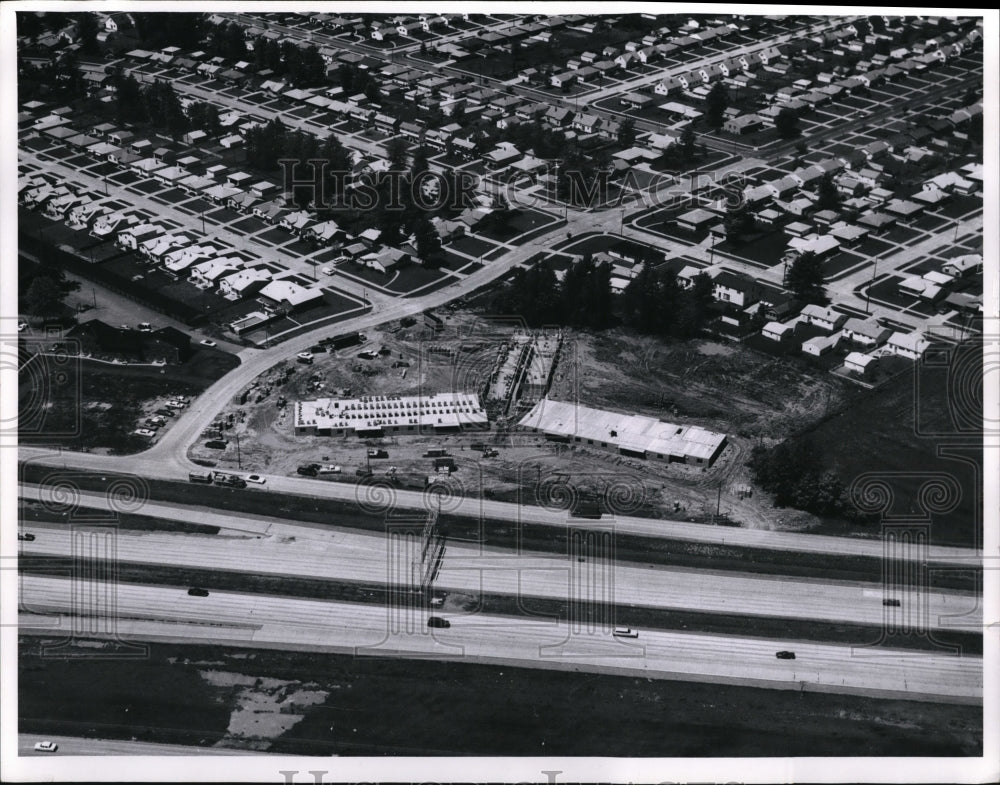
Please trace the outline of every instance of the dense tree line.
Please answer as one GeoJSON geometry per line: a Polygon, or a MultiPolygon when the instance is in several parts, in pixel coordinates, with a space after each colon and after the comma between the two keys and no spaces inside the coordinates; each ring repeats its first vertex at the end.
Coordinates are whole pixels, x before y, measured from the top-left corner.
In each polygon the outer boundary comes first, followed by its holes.
{"type": "Polygon", "coordinates": [[[512,278],[491,297],[490,307],[495,313],[521,316],[530,327],[556,324],[597,329],[603,329],[614,323],[610,282],[610,265],[606,263],[596,264],[589,254],[568,268],[561,283],[550,265],[543,262],[528,269],[516,268],[512,278]]]}
{"type": "Polygon", "coordinates": [[[773,495],[775,504],[780,507],[791,507],[824,516],[842,516],[858,520],[862,517],[849,500],[844,484],[835,471],[822,468],[816,447],[807,439],[790,439],[769,448],[759,445],[753,448],[748,464],[756,483],[773,495]]]}
{"type": "Polygon", "coordinates": [[[699,332],[712,315],[713,287],[711,279],[706,275],[695,276],[691,288],[683,288],[674,271],[663,267],[657,268],[647,262],[621,294],[621,310],[624,323],[644,333],[681,338],[692,337],[699,332]]]}
{"type": "Polygon", "coordinates": [[[275,76],[283,78],[294,87],[301,88],[315,87],[327,84],[326,65],[315,46],[301,47],[290,41],[280,42],[261,36],[254,43],[253,60],[258,70],[271,70],[275,76]]]}

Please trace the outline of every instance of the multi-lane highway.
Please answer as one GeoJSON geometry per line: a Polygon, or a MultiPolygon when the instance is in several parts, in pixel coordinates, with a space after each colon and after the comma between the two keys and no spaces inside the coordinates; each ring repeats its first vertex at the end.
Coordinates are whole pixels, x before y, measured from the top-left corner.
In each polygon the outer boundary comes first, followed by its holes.
{"type": "MultiPolygon", "coordinates": [[[[858,556],[882,559],[889,553],[881,540],[744,529],[620,515],[604,520],[568,519],[566,511],[477,498],[450,499],[445,509],[451,513],[489,521],[508,521],[564,527],[606,529],[613,528],[616,532],[689,541],[807,553],[858,556]]],[[[136,456],[117,457],[83,453],[57,452],[43,448],[21,448],[20,460],[57,468],[78,469],[186,481],[189,465],[178,465],[177,457],[156,448],[136,456]]],[[[366,486],[296,477],[266,476],[269,491],[338,500],[354,505],[365,496],[366,486]]],[[[982,558],[981,552],[972,549],[947,546],[929,546],[891,551],[893,558],[928,560],[939,564],[976,569],[982,558]]],[[[427,510],[429,502],[424,492],[394,489],[387,496],[398,509],[427,510]]],[[[49,486],[33,490],[27,485],[22,490],[30,498],[44,497],[60,487],[74,493],[72,476],[68,474],[65,487],[58,472],[53,472],[49,486]]],[[[199,399],[193,407],[207,406],[199,399]]],[[[254,488],[246,488],[246,493],[259,492],[254,488]]],[[[174,429],[186,423],[182,417],[174,429]]]]}
{"type": "MultiPolygon", "coordinates": [[[[914,626],[976,633],[982,630],[982,614],[974,594],[924,589],[888,591],[876,583],[829,581],[605,561],[592,558],[582,563],[564,555],[548,556],[448,542],[435,587],[440,591],[554,599],[561,601],[616,603],[621,609],[630,606],[871,625],[914,626]],[[882,605],[888,595],[901,600],[900,607],[882,605]]],[[[385,582],[393,565],[403,558],[408,566],[413,554],[390,552],[397,541],[381,534],[224,513],[148,502],[141,509],[142,515],[221,527],[219,535],[199,535],[127,530],[116,531],[112,553],[103,555],[123,563],[150,564],[378,584],[385,582]]],[[[20,543],[22,555],[71,556],[85,546],[85,539],[63,524],[30,524],[36,540],[20,543]]],[[[79,502],[97,509],[112,509],[104,495],[84,493],[79,502]]],[[[416,586],[420,578],[405,572],[396,580],[416,586]]],[[[24,487],[26,497],[37,497],[37,488],[24,487]]]]}
{"type": "MultiPolygon", "coordinates": [[[[97,634],[128,639],[203,641],[221,645],[317,650],[362,655],[407,656],[679,679],[742,684],[775,688],[876,695],[909,699],[976,703],[982,699],[982,658],[922,652],[856,649],[846,646],[796,642],[777,645],[773,640],[641,630],[637,639],[617,639],[606,629],[572,630],[563,623],[531,619],[446,614],[451,628],[428,630],[425,611],[388,609],[380,606],[216,592],[207,597],[191,597],[184,589],[121,584],[111,627],[97,634]],[[795,659],[778,659],[776,650],[794,650],[795,659]]],[[[25,574],[22,579],[22,598],[31,611],[18,618],[22,630],[40,629],[50,636],[69,629],[71,608],[94,608],[74,597],[74,592],[99,594],[104,585],[25,574]]]]}

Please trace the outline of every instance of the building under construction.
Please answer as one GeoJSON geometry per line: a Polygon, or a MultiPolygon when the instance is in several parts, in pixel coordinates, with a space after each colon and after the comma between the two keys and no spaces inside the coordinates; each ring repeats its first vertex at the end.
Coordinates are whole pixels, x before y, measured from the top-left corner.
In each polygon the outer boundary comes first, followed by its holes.
{"type": "Polygon", "coordinates": [[[509,341],[504,342],[499,350],[495,367],[489,383],[487,400],[492,404],[500,407],[503,415],[517,408],[527,408],[545,396],[551,383],[558,360],[563,338],[561,333],[528,333],[520,332],[512,335],[509,341]]]}
{"type": "Polygon", "coordinates": [[[706,466],[711,466],[727,444],[727,436],[698,427],[672,424],[650,417],[612,412],[545,398],[538,402],[518,424],[523,428],[544,434],[554,441],[571,442],[619,450],[620,454],[641,458],[706,466]]]}

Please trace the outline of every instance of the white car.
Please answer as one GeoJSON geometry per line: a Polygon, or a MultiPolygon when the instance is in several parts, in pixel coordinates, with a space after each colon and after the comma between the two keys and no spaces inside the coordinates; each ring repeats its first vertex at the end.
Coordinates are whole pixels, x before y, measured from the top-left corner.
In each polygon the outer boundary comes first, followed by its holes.
{"type": "Polygon", "coordinates": [[[319,471],[320,474],[338,474],[342,473],[342,467],[338,465],[328,465],[320,467],[319,471]]]}
{"type": "Polygon", "coordinates": [[[258,474],[251,474],[244,477],[245,481],[249,483],[253,483],[262,485],[266,483],[266,478],[258,474]]]}
{"type": "Polygon", "coordinates": [[[330,266],[326,266],[321,269],[321,272],[325,275],[333,275],[334,273],[334,268],[330,266]]]}
{"type": "Polygon", "coordinates": [[[209,347],[216,347],[217,343],[209,339],[204,339],[200,341],[200,344],[209,347]]]}
{"type": "Polygon", "coordinates": [[[166,402],[166,406],[173,409],[183,409],[186,405],[186,403],[176,400],[171,400],[166,402]]]}
{"type": "Polygon", "coordinates": [[[51,741],[40,741],[34,745],[34,750],[40,752],[56,752],[58,749],[58,745],[51,741]]]}
{"type": "Polygon", "coordinates": [[[147,322],[140,322],[136,329],[140,332],[152,332],[152,325],[147,322]]]}
{"type": "Polygon", "coordinates": [[[18,323],[18,332],[21,332],[28,328],[28,324],[29,323],[22,321],[18,323]]]}
{"type": "Polygon", "coordinates": [[[297,357],[300,362],[311,364],[314,359],[314,355],[310,352],[305,351],[298,353],[297,357]]]}
{"type": "Polygon", "coordinates": [[[142,437],[151,438],[155,437],[156,433],[155,431],[147,428],[139,428],[134,431],[135,435],[141,436],[142,437]]]}

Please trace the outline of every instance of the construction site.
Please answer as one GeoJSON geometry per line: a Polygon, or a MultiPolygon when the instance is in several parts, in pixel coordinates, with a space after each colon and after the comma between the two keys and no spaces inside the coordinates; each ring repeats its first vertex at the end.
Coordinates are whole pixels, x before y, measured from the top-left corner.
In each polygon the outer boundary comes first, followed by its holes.
{"type": "Polygon", "coordinates": [[[818,419],[839,398],[834,383],[825,379],[819,387],[793,368],[777,368],[741,347],[719,344],[671,346],[626,335],[585,335],[571,330],[537,331],[486,324],[469,313],[458,312],[447,318],[392,324],[383,329],[314,346],[308,363],[294,358],[276,366],[243,390],[190,451],[192,459],[218,469],[318,477],[327,481],[353,483],[377,477],[399,488],[431,488],[444,497],[471,496],[546,506],[570,505],[575,498],[602,498],[605,512],[773,528],[809,528],[816,520],[804,512],[777,510],[751,489],[745,458],[765,427],[767,439],[780,437],[787,428],[818,419]],[[532,413],[560,411],[572,406],[569,422],[598,422],[604,440],[577,428],[536,428],[532,413]],[[706,411],[702,379],[707,375],[731,381],[706,411]],[[605,370],[611,354],[618,362],[616,371],[605,370]],[[754,399],[745,394],[749,386],[760,391],[754,399]]]}

